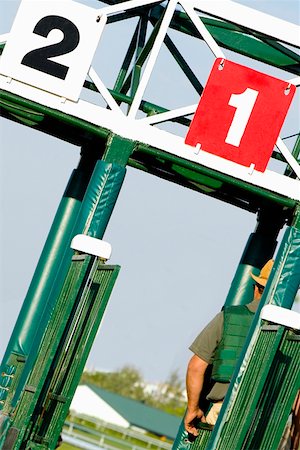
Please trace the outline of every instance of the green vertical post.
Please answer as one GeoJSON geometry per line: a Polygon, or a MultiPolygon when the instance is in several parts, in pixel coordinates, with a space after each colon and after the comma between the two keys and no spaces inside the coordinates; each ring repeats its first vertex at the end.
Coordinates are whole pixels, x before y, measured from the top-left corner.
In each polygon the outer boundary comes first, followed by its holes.
{"type": "Polygon", "coordinates": [[[259,211],[257,218],[257,226],[254,232],[249,238],[235,274],[225,301],[225,306],[245,304],[252,300],[253,292],[253,281],[249,273],[257,273],[268,260],[272,258],[277,244],[277,236],[284,223],[284,216],[282,210],[265,208],[259,211]]]}

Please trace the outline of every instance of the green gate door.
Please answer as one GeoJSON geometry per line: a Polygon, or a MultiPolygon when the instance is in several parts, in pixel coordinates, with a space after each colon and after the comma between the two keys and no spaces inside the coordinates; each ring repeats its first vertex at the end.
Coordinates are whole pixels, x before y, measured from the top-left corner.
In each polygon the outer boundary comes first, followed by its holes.
{"type": "MultiPolygon", "coordinates": [[[[45,330],[36,361],[28,379],[23,392],[18,392],[18,386],[23,386],[14,377],[3,373],[0,389],[5,389],[7,396],[3,404],[2,413],[7,422],[7,433],[2,433],[2,449],[12,449],[27,448],[54,449],[56,445],[73,397],[101,321],[120,268],[120,266],[108,265],[99,257],[76,252],[72,259],[71,265],[58,300],[51,314],[51,318],[45,330]]],[[[8,367],[11,373],[18,373],[18,366],[8,367]]],[[[31,360],[25,362],[32,364],[31,360]]]]}

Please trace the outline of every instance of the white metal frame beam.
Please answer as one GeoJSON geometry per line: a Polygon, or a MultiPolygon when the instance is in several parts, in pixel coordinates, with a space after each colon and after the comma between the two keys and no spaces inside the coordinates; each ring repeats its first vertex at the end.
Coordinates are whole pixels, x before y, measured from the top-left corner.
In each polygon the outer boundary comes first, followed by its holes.
{"type": "Polygon", "coordinates": [[[299,31],[300,27],[297,25],[259,11],[247,6],[235,2],[230,0],[189,0],[190,5],[198,10],[227,21],[252,30],[300,48],[300,35],[299,31]]]}

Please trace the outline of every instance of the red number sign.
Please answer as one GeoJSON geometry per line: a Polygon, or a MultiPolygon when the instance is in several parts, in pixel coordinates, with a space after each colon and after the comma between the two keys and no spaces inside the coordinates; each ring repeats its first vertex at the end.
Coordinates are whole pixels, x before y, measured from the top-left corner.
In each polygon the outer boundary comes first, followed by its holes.
{"type": "Polygon", "coordinates": [[[262,172],[265,170],[271,155],[296,89],[294,85],[289,86],[286,82],[227,60],[217,59],[213,67],[202,95],[184,143],[194,146],[200,144],[202,150],[230,160],[245,166],[255,165],[255,169],[262,172]]]}

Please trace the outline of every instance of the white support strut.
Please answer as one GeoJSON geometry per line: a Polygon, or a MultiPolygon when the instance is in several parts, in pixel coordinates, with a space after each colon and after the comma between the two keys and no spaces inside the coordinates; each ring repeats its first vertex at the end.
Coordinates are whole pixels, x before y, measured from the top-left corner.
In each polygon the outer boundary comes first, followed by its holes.
{"type": "Polygon", "coordinates": [[[181,0],[181,4],[192,21],[197,29],[199,33],[203,38],[215,56],[217,58],[221,58],[226,59],[225,55],[224,54],[221,49],[207,29],[203,23],[201,19],[196,13],[194,9],[193,9],[188,1],[181,0]]]}
{"type": "Polygon", "coordinates": [[[137,112],[139,108],[144,93],[148,82],[155,64],[159,52],[162,45],[170,23],[172,19],[177,3],[177,0],[170,0],[166,10],[158,33],[156,38],[151,52],[142,77],[141,79],[129,112],[128,117],[132,118],[136,117],[137,112]]]}
{"type": "Polygon", "coordinates": [[[276,145],[288,163],[294,171],[298,178],[300,179],[300,166],[296,160],[290,152],[280,137],[277,140],[276,145]]]}

